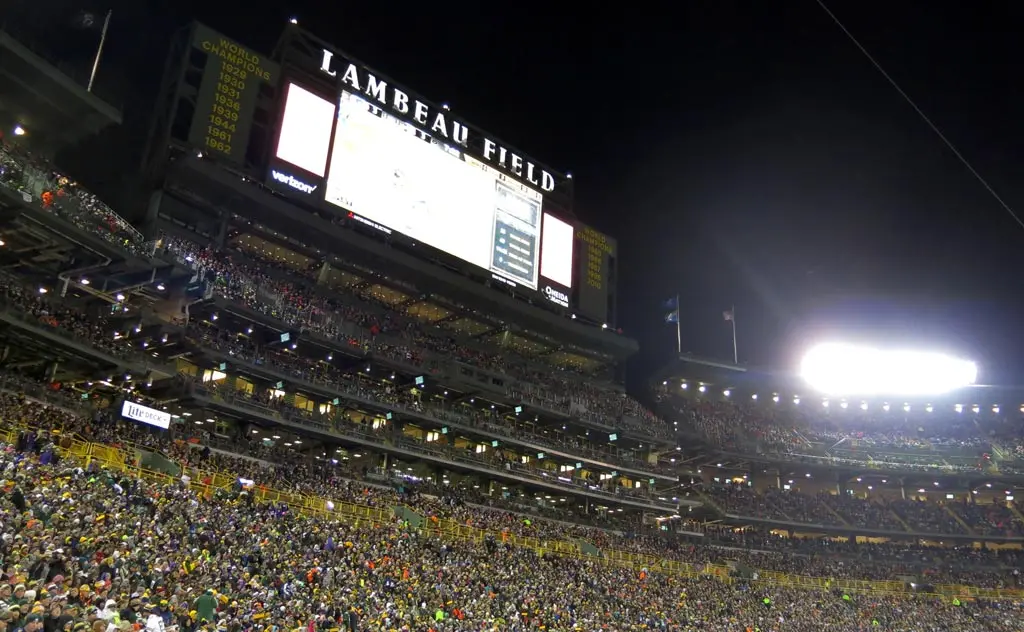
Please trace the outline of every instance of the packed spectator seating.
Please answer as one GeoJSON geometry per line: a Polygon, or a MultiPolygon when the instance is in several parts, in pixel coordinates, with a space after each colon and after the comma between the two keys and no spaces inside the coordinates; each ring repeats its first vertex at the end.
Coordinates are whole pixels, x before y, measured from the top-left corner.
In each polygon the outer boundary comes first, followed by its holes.
{"type": "MultiPolygon", "coordinates": [[[[77,392],[10,373],[0,375],[0,426],[10,443],[0,443],[0,631],[63,632],[138,630],[157,632],[320,630],[326,631],[593,630],[935,631],[1024,631],[1019,552],[910,543],[861,544],[845,539],[784,537],[763,528],[680,519],[663,527],[612,514],[533,504],[485,494],[471,487],[412,480],[384,471],[366,471],[242,437],[220,437],[187,423],[162,431],[118,418],[112,401],[83,402],[77,392]],[[133,458],[156,451],[180,468],[180,477],[143,472],[133,458]],[[425,519],[418,526],[394,509],[402,505],[425,519]],[[315,505],[280,500],[297,497],[325,501],[315,505]],[[376,508],[369,521],[350,508],[376,508]],[[75,451],[85,441],[106,451],[75,451]],[[585,553],[579,542],[593,543],[600,554],[585,553]]],[[[670,428],[632,400],[571,374],[552,374],[513,354],[484,351],[383,307],[322,297],[307,276],[292,283],[232,264],[231,257],[168,240],[168,246],[194,268],[209,274],[215,293],[300,327],[424,368],[453,357],[517,377],[509,396],[602,423],[625,424],[669,438],[670,428]]],[[[707,488],[703,493],[730,514],[792,522],[934,533],[1024,536],[1024,527],[1009,506],[872,499],[735,486],[707,488]]],[[[30,156],[0,149],[0,184],[39,201],[42,207],[138,256],[150,256],[153,248],[97,199],[30,156]]],[[[218,329],[192,322],[183,330],[188,340],[365,398],[506,436],[514,429],[486,412],[454,412],[317,364],[221,335],[218,329]]],[[[732,448],[755,444],[757,449],[799,455],[807,441],[839,442],[854,435],[840,426],[817,426],[728,405],[684,410],[682,414],[707,439],[732,448]]],[[[107,317],[3,274],[0,279],[3,308],[115,356],[143,358],[131,336],[111,337],[107,317]]],[[[910,427],[858,433],[863,444],[918,449],[939,445],[984,449],[966,427],[926,438],[910,427]]],[[[276,413],[279,403],[257,395],[252,403],[276,413]]],[[[418,452],[453,448],[418,444],[418,452]]],[[[1005,427],[992,435],[1013,437],[1005,427]]]]}
{"type": "Polygon", "coordinates": [[[627,453],[614,454],[607,451],[600,451],[573,437],[554,435],[512,425],[500,419],[495,411],[465,407],[455,408],[433,401],[416,397],[407,391],[401,391],[362,377],[358,372],[344,372],[331,365],[257,345],[247,338],[242,338],[225,331],[202,325],[192,324],[187,329],[190,337],[205,347],[221,351],[231,356],[257,364],[271,366],[310,382],[324,384],[396,407],[402,407],[432,416],[441,421],[487,431],[497,438],[513,438],[532,441],[569,451],[574,454],[602,459],[612,463],[643,470],[658,471],[658,467],[627,453]]]}
{"type": "MultiPolygon", "coordinates": [[[[253,480],[258,486],[287,484],[290,491],[382,507],[404,502],[429,516],[451,518],[486,529],[542,538],[581,538],[608,549],[629,550],[695,564],[720,563],[725,560],[741,561],[755,568],[834,577],[888,579],[900,574],[927,576],[934,581],[954,582],[966,559],[976,585],[995,587],[1017,584],[1013,570],[1023,561],[1016,552],[934,548],[902,544],[860,545],[829,540],[780,537],[752,528],[739,530],[719,524],[705,525],[689,522],[683,525],[682,534],[703,530],[705,537],[694,539],[649,529],[650,525],[617,521],[605,514],[576,514],[563,508],[530,512],[523,504],[485,495],[469,487],[443,486],[397,478],[397,488],[385,477],[301,457],[292,451],[253,442],[224,444],[214,453],[209,435],[188,424],[175,427],[170,434],[152,432],[135,424],[100,414],[62,408],[79,404],[77,399],[56,400],[57,406],[45,406],[8,394],[0,396],[0,419],[17,419],[34,429],[34,438],[25,439],[45,453],[48,437],[74,435],[116,446],[132,445],[162,451],[184,465],[184,472],[206,483],[211,472],[229,473],[231,481],[240,476],[253,480]],[[536,518],[525,522],[524,515],[536,518]]],[[[25,391],[30,385],[7,377],[1,386],[25,391]]],[[[60,397],[60,392],[42,391],[47,401],[60,397]]]]}
{"type": "Polygon", "coordinates": [[[992,535],[1024,537],[1024,522],[1006,505],[958,501],[942,505],[937,502],[908,499],[869,499],[825,493],[810,495],[798,491],[773,488],[758,492],[748,487],[736,485],[714,485],[706,490],[708,497],[726,512],[737,515],[813,525],[843,526],[848,525],[864,529],[886,530],[900,532],[910,530],[917,533],[992,535]]]}
{"type": "MultiPolygon", "coordinates": [[[[694,435],[711,444],[738,453],[782,456],[791,461],[836,464],[870,463],[875,467],[894,467],[899,469],[944,472],[973,471],[990,467],[994,445],[1012,446],[1024,440],[1018,417],[990,412],[979,416],[950,406],[940,410],[921,409],[909,413],[877,410],[862,411],[858,406],[834,410],[808,403],[802,406],[760,401],[726,401],[714,398],[697,399],[684,397],[664,391],[658,395],[665,406],[670,409],[682,432],[694,435]]],[[[1010,458],[999,462],[1000,471],[1019,472],[1024,466],[1010,458]]]]}
{"type": "MultiPolygon", "coordinates": [[[[837,591],[796,589],[770,580],[684,576],[655,568],[623,568],[590,558],[561,557],[504,544],[499,534],[508,529],[559,538],[558,529],[544,530],[544,519],[530,521],[431,494],[335,482],[319,488],[331,496],[379,506],[400,500],[427,514],[456,517],[494,530],[496,538],[455,541],[437,530],[408,528],[398,517],[392,523],[354,523],[341,517],[306,517],[290,506],[257,504],[251,489],[236,487],[198,495],[182,482],[148,484],[92,463],[84,467],[57,447],[73,432],[110,441],[143,440],[137,428],[99,415],[87,421],[64,409],[5,394],[0,401],[0,417],[28,426],[0,457],[6,483],[0,506],[0,551],[11,561],[0,596],[5,606],[0,616],[15,627],[44,626],[51,616],[72,627],[101,620],[104,629],[127,629],[135,623],[149,630],[247,629],[277,626],[357,630],[601,629],[728,630],[747,627],[793,630],[845,630],[877,627],[892,630],[1021,630],[1022,622],[1009,601],[953,601],[953,597],[860,594],[837,586],[837,591]]],[[[608,531],[602,544],[661,554],[696,566],[729,560],[839,578],[851,570],[859,577],[888,579],[905,567],[884,565],[871,558],[891,556],[913,573],[912,558],[929,556],[924,550],[895,550],[847,545],[861,557],[827,557],[820,543],[795,543],[786,553],[753,553],[650,536],[624,537],[608,531]]],[[[963,559],[984,564],[993,553],[956,551],[963,559]]],[[[1012,573],[996,580],[990,567],[986,582],[1012,586],[1012,573]]],[[[770,536],[744,533],[748,547],[770,536]]]]}
{"type": "Polygon", "coordinates": [[[452,359],[516,377],[516,385],[509,387],[508,396],[518,402],[547,408],[608,426],[623,425],[643,434],[671,440],[673,433],[671,428],[632,398],[565,370],[541,366],[509,349],[487,350],[458,340],[455,333],[396,312],[393,306],[378,302],[374,306],[372,294],[347,296],[344,302],[324,295],[315,289],[317,269],[300,272],[269,260],[256,260],[252,253],[245,256],[259,265],[241,265],[233,261],[241,255],[204,248],[179,238],[167,236],[160,240],[163,246],[181,262],[204,275],[208,279],[215,294],[281,320],[287,324],[331,338],[343,338],[372,352],[429,368],[438,362],[452,359]],[[278,275],[269,275],[268,270],[278,270],[278,275]]]}
{"type": "MultiPolygon", "coordinates": [[[[296,356],[248,346],[236,337],[226,336],[222,332],[193,325],[186,330],[199,343],[254,363],[274,366],[286,373],[400,410],[404,408],[417,413],[434,415],[440,422],[465,425],[470,428],[484,429],[498,437],[525,436],[481,409],[471,414],[427,402],[381,384],[362,378],[359,373],[343,373],[324,363],[316,363],[296,356]]],[[[147,361],[137,343],[128,336],[113,337],[109,334],[116,327],[101,314],[92,314],[62,298],[25,286],[21,279],[0,273],[0,288],[4,302],[35,323],[61,330],[80,341],[115,355],[147,361]]],[[[628,488],[614,485],[613,481],[593,481],[574,478],[551,479],[535,465],[505,458],[502,450],[479,454],[438,443],[424,443],[396,434],[393,425],[374,430],[363,424],[356,424],[342,415],[312,419],[317,413],[292,409],[287,413],[298,422],[313,422],[321,429],[326,422],[335,432],[356,434],[448,458],[514,471],[518,474],[569,487],[586,487],[590,492],[635,498],[654,498],[649,488],[628,488]]],[[[247,394],[229,390],[219,392],[228,401],[240,400],[250,407],[256,406],[275,416],[284,414],[280,400],[269,399],[265,393],[247,394]]],[[[641,460],[601,455],[605,458],[642,468],[645,464],[641,460]]],[[[534,434],[530,437],[545,442],[553,441],[549,435],[534,434]]],[[[582,445],[575,442],[574,452],[583,453],[582,445]]],[[[204,384],[202,388],[217,390],[217,384],[204,384]]],[[[568,447],[563,443],[553,443],[557,447],[568,447]]]]}
{"type": "Polygon", "coordinates": [[[145,241],[141,233],[133,227],[94,195],[44,161],[36,159],[29,152],[0,143],[0,186],[19,194],[29,201],[36,201],[41,208],[70,222],[79,228],[135,255],[144,256],[152,254],[153,244],[145,241]]]}
{"type": "MultiPolygon", "coordinates": [[[[510,388],[510,395],[522,403],[535,404],[605,424],[635,426],[636,431],[668,439],[673,435],[669,426],[629,396],[569,374],[569,369],[538,365],[508,349],[488,351],[456,341],[453,334],[396,312],[393,305],[366,303],[373,295],[350,296],[346,302],[325,298],[312,290],[316,271],[306,271],[306,275],[292,283],[272,279],[262,270],[279,266],[271,261],[259,261],[259,268],[233,265],[229,253],[220,253],[177,238],[166,237],[163,246],[185,264],[210,276],[214,286],[223,296],[328,337],[339,336],[344,322],[354,323],[363,329],[357,344],[372,347],[372,351],[417,362],[423,355],[454,359],[518,377],[518,388],[510,388]]],[[[12,147],[4,146],[0,148],[0,184],[39,201],[42,207],[134,254],[152,254],[153,245],[100,200],[48,165],[12,147]]]]}

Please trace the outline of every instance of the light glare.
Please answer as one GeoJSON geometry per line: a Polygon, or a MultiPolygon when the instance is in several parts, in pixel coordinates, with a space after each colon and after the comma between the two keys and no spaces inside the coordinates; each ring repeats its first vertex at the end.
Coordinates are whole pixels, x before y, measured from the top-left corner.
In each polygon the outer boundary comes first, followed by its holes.
{"type": "Polygon", "coordinates": [[[898,350],[884,350],[839,343],[827,343],[816,346],[804,356],[800,369],[801,376],[814,388],[828,395],[867,395],[888,394],[911,395],[940,394],[974,383],[977,377],[977,368],[974,363],[938,353],[898,350]]]}

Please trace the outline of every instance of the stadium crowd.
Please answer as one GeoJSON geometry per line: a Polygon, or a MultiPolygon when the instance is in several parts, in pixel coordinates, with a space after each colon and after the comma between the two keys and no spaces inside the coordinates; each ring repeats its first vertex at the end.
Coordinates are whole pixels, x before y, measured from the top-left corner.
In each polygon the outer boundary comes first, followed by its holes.
{"type": "Polygon", "coordinates": [[[0,186],[20,195],[27,202],[36,202],[41,209],[54,214],[70,222],[80,229],[111,243],[137,256],[152,255],[153,243],[147,243],[139,232],[98,198],[48,163],[35,157],[31,153],[16,146],[0,142],[0,186]]]}
{"type": "MultiPolygon", "coordinates": [[[[650,569],[619,569],[596,560],[564,558],[508,546],[499,535],[479,542],[441,539],[429,529],[410,528],[401,522],[355,524],[305,517],[285,505],[259,505],[244,486],[196,495],[182,482],[153,486],[92,464],[84,468],[55,448],[71,431],[113,440],[133,427],[100,415],[88,421],[64,410],[6,394],[0,402],[1,417],[29,425],[0,456],[5,483],[0,501],[0,549],[6,571],[0,594],[4,619],[14,627],[45,626],[49,617],[64,626],[101,629],[194,630],[206,629],[489,630],[728,630],[749,628],[767,630],[1021,630],[1024,623],[1013,602],[955,601],[950,597],[863,594],[789,588],[761,581],[686,578],[650,569]]],[[[633,547],[697,564],[730,559],[783,565],[792,571],[855,570],[866,578],[876,574],[880,565],[789,553],[746,554],[732,549],[671,543],[665,538],[633,537],[633,547]]],[[[420,510],[476,520],[485,527],[534,529],[541,520],[483,517],[495,510],[474,510],[432,495],[349,485],[355,500],[382,505],[400,498],[420,510]]],[[[609,532],[610,545],[625,539],[609,532]]]]}
{"type": "MultiPolygon", "coordinates": [[[[963,525],[938,504],[913,501],[895,501],[886,505],[857,498],[828,495],[805,497],[796,492],[769,491],[770,496],[745,498],[740,491],[721,496],[722,490],[713,490],[713,497],[726,512],[813,524],[850,525],[899,531],[911,530],[930,533],[965,533],[963,525]]],[[[528,437],[485,410],[454,410],[369,380],[355,378],[351,373],[334,372],[327,363],[306,361],[297,356],[249,346],[245,339],[194,326],[188,332],[205,345],[254,362],[272,364],[292,374],[314,382],[328,383],[333,387],[360,397],[436,416],[441,421],[473,427],[483,427],[499,436],[528,437]]],[[[54,297],[24,286],[20,279],[6,274],[0,280],[7,301],[16,304],[33,318],[66,331],[110,353],[138,355],[138,351],[128,337],[115,339],[109,335],[111,327],[103,322],[103,316],[91,314],[74,306],[65,306],[54,297]]],[[[1021,532],[1021,523],[1009,509],[997,506],[965,505],[953,507],[976,535],[1014,535],[1021,532]]],[[[501,450],[483,456],[460,451],[449,446],[414,443],[408,438],[388,437],[393,441],[406,441],[413,449],[440,452],[463,459],[485,462],[491,466],[515,468],[528,474],[531,468],[520,463],[503,460],[501,450]]],[[[623,460],[628,455],[596,455],[641,469],[646,465],[638,458],[623,460]]],[[[615,488],[605,484],[596,486],[619,494],[644,495],[646,490],[615,488]]],[[[339,425],[346,420],[339,417],[332,421],[338,431],[370,431],[364,426],[356,427],[339,425]]],[[[552,435],[529,435],[530,439],[549,443],[556,438],[552,435]]],[[[264,398],[261,403],[271,408],[280,403],[264,398]]],[[[567,444],[558,446],[580,451],[581,444],[567,444]]],[[[230,397],[243,397],[235,391],[230,397]]]]}
{"type": "MultiPolygon", "coordinates": [[[[540,505],[533,499],[488,495],[468,483],[453,485],[422,481],[393,472],[350,468],[343,462],[317,459],[285,448],[231,438],[218,444],[209,433],[192,424],[175,425],[171,433],[158,433],[110,415],[45,406],[8,394],[0,396],[0,417],[33,427],[31,445],[46,446],[48,437],[74,435],[122,449],[133,446],[160,451],[182,465],[182,471],[199,482],[210,483],[212,473],[227,474],[231,481],[242,476],[262,488],[270,487],[347,502],[387,507],[403,503],[432,518],[451,518],[490,531],[550,539],[579,538],[602,548],[624,550],[694,564],[721,563],[726,560],[739,561],[755,568],[828,577],[891,579],[901,574],[921,576],[943,584],[971,579],[972,584],[991,587],[1017,586],[1017,569],[1023,560],[1013,551],[969,551],[897,544],[887,545],[840,544],[832,540],[780,537],[764,530],[728,528],[716,523],[704,525],[690,520],[668,533],[610,512],[578,511],[570,505],[540,505]]],[[[8,378],[4,386],[22,391],[29,385],[8,378]]],[[[57,400],[62,406],[79,404],[78,399],[57,400]]],[[[60,394],[45,390],[47,398],[60,394]]]]}
{"type": "MultiPolygon", "coordinates": [[[[0,420],[17,437],[0,451],[0,632],[145,630],[149,632],[325,630],[449,631],[468,630],[616,630],[913,631],[1024,630],[1019,602],[929,595],[798,589],[754,576],[712,577],[710,564],[736,563],[755,569],[830,578],[889,579],[906,575],[930,584],[963,583],[989,587],[1018,587],[1020,555],[1012,551],[951,549],[902,544],[871,545],[777,536],[771,532],[681,521],[667,533],[605,516],[541,507],[525,514],[523,505],[472,489],[390,477],[236,437],[224,443],[188,424],[162,432],[121,420],[110,410],[91,408],[54,385],[43,390],[9,374],[0,381],[0,420]],[[426,518],[421,529],[400,518],[356,522],[339,514],[311,518],[292,505],[257,503],[257,490],[271,488],[349,503],[387,507],[403,503],[426,518]],[[72,436],[115,447],[129,462],[140,450],[160,452],[181,466],[181,477],[158,484],[70,456],[72,436]],[[564,557],[511,545],[504,534],[535,537],[546,543],[578,537],[599,547],[645,554],[652,564],[628,569],[590,556],[564,557]],[[445,518],[491,532],[482,540],[453,540],[430,527],[445,518]],[[689,578],[665,570],[658,560],[686,562],[699,572],[689,578]],[[213,472],[255,480],[210,490],[213,472]],[[47,403],[24,397],[38,390],[47,403]]],[[[180,247],[175,251],[201,271],[210,271],[218,294],[325,336],[349,338],[356,323],[355,345],[426,367],[450,357],[516,376],[510,397],[669,438],[671,429],[632,400],[573,375],[555,374],[505,350],[485,352],[380,306],[322,298],[309,278],[282,285],[280,278],[232,264],[230,255],[180,247]]],[[[909,501],[880,504],[847,497],[732,488],[707,492],[715,501],[744,515],[867,526],[909,524],[934,533],[962,533],[961,522],[981,534],[1021,533],[1014,513],[992,506],[956,505],[958,520],[938,505],[909,501]]],[[[149,254],[149,245],[103,203],[46,165],[7,147],[0,152],[0,184],[40,203],[41,207],[141,257],[149,254]]],[[[140,355],[129,337],[112,337],[104,315],[50,296],[7,275],[0,276],[5,307],[115,355],[140,355]]],[[[787,452],[813,432],[807,427],[723,408],[683,412],[702,433],[726,445],[754,436],[760,445],[787,452]]],[[[307,378],[345,385],[356,395],[425,411],[428,403],[263,349],[249,347],[211,331],[190,326],[191,338],[252,361],[271,363],[307,378]]],[[[965,434],[929,437],[881,429],[857,436],[868,445],[981,447],[965,434]]],[[[510,430],[496,417],[439,409],[430,412],[504,433],[510,430]]],[[[812,435],[821,440],[849,438],[849,430],[835,429],[812,435]]],[[[273,409],[276,402],[261,398],[257,403],[273,409]]]]}
{"type": "Polygon", "coordinates": [[[897,462],[901,467],[930,471],[975,471],[991,467],[993,454],[997,446],[1003,446],[1008,457],[999,461],[1000,471],[1024,473],[1024,461],[1015,460],[1016,446],[1024,444],[1024,435],[1017,415],[989,413],[979,415],[960,409],[898,411],[862,410],[857,406],[836,410],[819,406],[753,401],[735,401],[718,398],[697,398],[680,396],[666,388],[658,395],[663,405],[670,410],[681,431],[726,450],[748,454],[785,455],[788,460],[825,463],[870,462],[877,467],[897,462]]]}
{"type": "MultiPolygon", "coordinates": [[[[350,337],[354,330],[344,325],[351,322],[361,329],[352,342],[374,352],[420,364],[425,355],[447,359],[451,358],[516,377],[519,383],[509,390],[518,400],[612,425],[626,425],[638,432],[669,439],[672,430],[635,400],[605,385],[591,382],[582,375],[570,375],[570,369],[539,365],[509,349],[482,349],[479,345],[457,340],[457,334],[396,312],[395,307],[374,299],[372,294],[344,296],[345,301],[323,297],[313,290],[318,270],[309,270],[291,282],[267,275],[266,268],[284,269],[274,261],[258,260],[259,267],[232,264],[230,253],[217,252],[179,238],[165,237],[162,245],[180,261],[209,276],[220,295],[327,337],[350,337]]],[[[11,145],[0,145],[0,185],[38,202],[41,207],[136,255],[150,255],[155,247],[104,203],[48,164],[11,145]]]]}
{"type": "Polygon", "coordinates": [[[409,389],[403,389],[368,378],[359,371],[344,371],[327,362],[316,361],[282,350],[257,345],[250,339],[225,330],[202,324],[192,324],[188,329],[189,337],[203,346],[255,364],[270,366],[311,383],[322,384],[394,407],[433,417],[439,421],[493,433],[496,439],[527,440],[580,455],[604,460],[611,463],[647,471],[658,471],[657,466],[648,463],[642,455],[620,450],[601,449],[578,438],[565,434],[544,432],[521,423],[517,425],[502,417],[502,411],[465,404],[454,405],[443,398],[429,398],[409,389]]]}
{"type": "MultiPolygon", "coordinates": [[[[244,360],[273,366],[288,374],[400,410],[432,415],[442,422],[486,429],[499,437],[526,438],[525,432],[500,422],[499,418],[486,410],[466,408],[456,410],[362,377],[359,372],[343,372],[326,363],[308,360],[298,356],[250,346],[243,340],[222,330],[206,329],[192,326],[187,329],[194,341],[244,360]]],[[[219,396],[260,409],[275,417],[286,415],[300,423],[314,424],[343,433],[354,433],[427,452],[442,454],[458,460],[481,463],[493,468],[503,468],[565,486],[586,487],[595,492],[637,497],[651,497],[651,489],[619,487],[612,481],[590,481],[577,477],[548,480],[547,475],[534,464],[525,464],[516,459],[507,458],[502,449],[480,454],[438,442],[429,444],[396,434],[393,426],[375,429],[336,413],[325,419],[320,413],[283,406],[283,399],[270,397],[268,392],[243,393],[232,389],[219,390],[216,383],[200,386],[215,390],[219,396]]],[[[110,320],[110,314],[93,313],[70,301],[25,285],[23,280],[8,274],[0,274],[0,290],[5,304],[33,322],[58,329],[81,341],[115,355],[147,361],[136,341],[128,335],[110,335],[124,325],[110,320]]],[[[577,446],[577,452],[582,451],[582,443],[534,432],[528,436],[555,447],[577,446]]],[[[595,456],[642,468],[646,465],[638,457],[628,458],[628,454],[595,453],[595,456]]]]}
{"type": "Polygon", "coordinates": [[[181,262],[206,276],[216,294],[294,326],[330,338],[347,340],[354,346],[429,369],[451,359],[515,377],[515,383],[508,387],[508,397],[525,404],[546,408],[611,427],[623,426],[641,434],[670,440],[673,435],[671,427],[627,395],[567,370],[539,364],[509,348],[485,349],[480,342],[461,341],[457,332],[404,315],[369,293],[345,296],[344,301],[324,295],[315,287],[320,264],[309,270],[298,271],[267,259],[258,259],[251,253],[244,255],[204,248],[180,238],[167,236],[159,242],[181,262]],[[237,264],[236,260],[249,259],[254,265],[237,264]]]}
{"type": "Polygon", "coordinates": [[[993,535],[1016,537],[1024,537],[1024,521],[1008,504],[978,503],[967,501],[948,501],[943,503],[905,498],[889,499],[882,497],[871,499],[828,493],[807,494],[794,490],[783,490],[774,487],[757,491],[743,485],[713,485],[706,490],[709,497],[727,513],[731,514],[807,524],[842,526],[903,532],[909,529],[917,533],[993,535]]]}

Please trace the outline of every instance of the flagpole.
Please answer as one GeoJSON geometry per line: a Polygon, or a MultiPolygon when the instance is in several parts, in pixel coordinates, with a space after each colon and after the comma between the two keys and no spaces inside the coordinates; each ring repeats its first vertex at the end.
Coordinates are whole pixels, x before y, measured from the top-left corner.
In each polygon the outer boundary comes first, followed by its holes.
{"type": "Polygon", "coordinates": [[[734,353],[734,364],[738,366],[738,356],[736,330],[736,321],[735,306],[733,305],[731,309],[731,317],[730,321],[732,326],[733,347],[734,353]]]}
{"type": "Polygon", "coordinates": [[[103,50],[112,14],[112,10],[108,10],[103,26],[99,45],[94,60],[87,88],[87,92],[91,92],[98,69],[99,64],[103,50]]]}
{"type": "Polygon", "coordinates": [[[680,308],[680,298],[677,293],[676,300],[676,319],[677,341],[677,355],[681,355],[681,339],[680,308]]]}

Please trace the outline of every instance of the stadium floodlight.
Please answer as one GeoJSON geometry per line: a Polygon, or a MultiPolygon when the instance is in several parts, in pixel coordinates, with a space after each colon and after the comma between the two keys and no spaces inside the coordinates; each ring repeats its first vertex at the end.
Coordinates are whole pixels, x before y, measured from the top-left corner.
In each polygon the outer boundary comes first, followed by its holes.
{"type": "Polygon", "coordinates": [[[945,393],[974,383],[977,377],[977,366],[972,362],[939,353],[901,350],[887,350],[842,343],[824,343],[813,348],[803,357],[799,373],[809,385],[826,395],[925,395],[945,393]]]}

